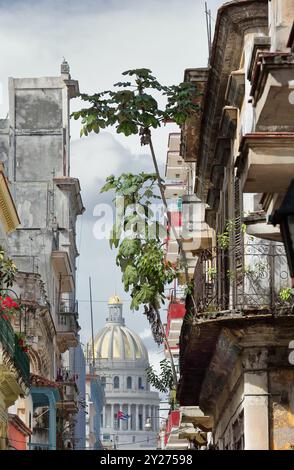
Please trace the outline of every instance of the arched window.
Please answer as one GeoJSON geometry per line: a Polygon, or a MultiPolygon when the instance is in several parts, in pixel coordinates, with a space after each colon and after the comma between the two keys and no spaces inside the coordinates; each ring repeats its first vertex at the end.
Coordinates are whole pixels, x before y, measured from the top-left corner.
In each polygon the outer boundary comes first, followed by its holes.
{"type": "Polygon", "coordinates": [[[120,377],[116,376],[115,375],[113,383],[114,389],[119,389],[119,378],[120,377]]]}
{"type": "Polygon", "coordinates": [[[138,389],[140,390],[144,389],[142,378],[143,377],[139,377],[138,380],[138,389]]]}
{"type": "Polygon", "coordinates": [[[132,377],[128,376],[130,377],[127,377],[127,389],[131,389],[132,387],[132,377]]]}

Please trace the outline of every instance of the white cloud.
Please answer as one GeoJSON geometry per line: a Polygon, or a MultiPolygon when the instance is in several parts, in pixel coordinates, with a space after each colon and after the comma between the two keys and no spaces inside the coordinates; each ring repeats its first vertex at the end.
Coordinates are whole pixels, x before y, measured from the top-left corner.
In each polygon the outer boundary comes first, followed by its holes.
{"type": "Polygon", "coordinates": [[[141,333],[140,331],[139,335],[142,340],[147,339],[153,338],[152,337],[151,329],[149,328],[144,329],[141,333]]]}

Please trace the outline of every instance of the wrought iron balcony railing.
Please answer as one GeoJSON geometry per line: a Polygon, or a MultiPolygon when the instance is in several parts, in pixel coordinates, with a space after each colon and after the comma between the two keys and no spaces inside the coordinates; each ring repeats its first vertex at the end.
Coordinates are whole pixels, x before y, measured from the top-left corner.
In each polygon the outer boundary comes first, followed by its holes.
{"type": "Polygon", "coordinates": [[[235,246],[229,246],[224,249],[206,250],[199,255],[195,270],[195,302],[199,313],[209,313],[230,310],[240,311],[257,310],[270,310],[293,311],[294,303],[290,287],[290,279],[284,245],[273,242],[267,243],[262,242],[258,243],[251,243],[235,246]]]}
{"type": "Polygon", "coordinates": [[[22,378],[26,385],[29,385],[30,381],[30,367],[29,358],[27,354],[22,350],[18,343],[18,339],[16,335],[10,322],[6,320],[0,315],[0,340],[2,344],[3,349],[7,352],[11,359],[14,365],[19,372],[22,378]]]}

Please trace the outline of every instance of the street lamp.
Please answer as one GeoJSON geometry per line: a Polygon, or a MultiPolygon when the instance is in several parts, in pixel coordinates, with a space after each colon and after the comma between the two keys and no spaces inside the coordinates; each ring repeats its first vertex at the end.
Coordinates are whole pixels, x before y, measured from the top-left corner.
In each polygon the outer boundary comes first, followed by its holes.
{"type": "Polygon", "coordinates": [[[166,418],[158,416],[154,416],[156,417],[147,417],[146,420],[144,427],[146,431],[148,431],[152,430],[153,425],[152,420],[164,420],[166,423],[166,418]]]}
{"type": "Polygon", "coordinates": [[[294,180],[293,178],[284,199],[279,209],[278,208],[270,218],[270,221],[274,226],[278,224],[280,225],[280,229],[286,252],[288,264],[292,281],[292,287],[294,287],[294,180]]]}

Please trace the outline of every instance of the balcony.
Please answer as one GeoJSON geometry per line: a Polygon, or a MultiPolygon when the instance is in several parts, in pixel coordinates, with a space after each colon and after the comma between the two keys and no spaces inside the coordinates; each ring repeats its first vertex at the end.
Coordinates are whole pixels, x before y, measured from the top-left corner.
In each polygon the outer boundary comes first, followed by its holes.
{"type": "Polygon", "coordinates": [[[184,82],[196,85],[197,89],[196,95],[194,99],[194,103],[199,105],[199,111],[194,113],[193,116],[189,117],[182,127],[181,140],[181,154],[186,162],[196,162],[200,138],[200,133],[202,113],[201,106],[203,102],[205,89],[208,77],[208,68],[193,69],[185,69],[184,82]]]}
{"type": "Polygon", "coordinates": [[[78,402],[78,394],[79,396],[78,388],[76,383],[72,381],[67,381],[69,382],[61,382],[63,383],[58,382],[58,386],[59,384],[62,391],[62,400],[56,404],[56,408],[65,412],[72,413],[74,413],[78,412],[79,407],[78,402]]]}
{"type": "Polygon", "coordinates": [[[51,258],[52,263],[55,273],[57,277],[60,281],[60,293],[69,292],[74,292],[74,280],[73,276],[70,262],[69,257],[66,251],[56,250],[52,251],[51,258]]]}
{"type": "Polygon", "coordinates": [[[59,348],[62,353],[69,349],[71,347],[76,347],[78,344],[78,339],[77,334],[79,330],[79,326],[75,314],[65,314],[63,315],[58,315],[57,324],[57,341],[59,348]]]}
{"type": "Polygon", "coordinates": [[[78,377],[76,373],[71,370],[67,367],[63,367],[58,369],[56,378],[56,382],[58,385],[60,390],[62,391],[61,396],[62,399],[56,404],[56,407],[61,410],[76,413],[78,410],[78,402],[79,392],[78,387],[76,381],[78,377]]]}
{"type": "Polygon", "coordinates": [[[185,304],[184,299],[180,300],[176,300],[173,296],[169,304],[167,316],[167,320],[166,333],[170,347],[173,348],[177,348],[178,346],[180,333],[183,320],[185,313],[185,304]]]}
{"type": "Polygon", "coordinates": [[[165,177],[170,180],[185,180],[187,177],[187,173],[189,169],[189,168],[181,156],[180,157],[179,151],[168,151],[167,153],[167,157],[165,173],[165,177]]]}
{"type": "Polygon", "coordinates": [[[201,202],[195,195],[191,196],[187,195],[183,197],[182,206],[182,232],[181,236],[183,243],[183,250],[186,252],[190,252],[195,255],[202,250],[211,248],[212,244],[213,231],[207,224],[205,221],[205,211],[206,205],[201,202]]]}
{"type": "Polygon", "coordinates": [[[247,243],[242,246],[229,246],[227,250],[219,249],[209,250],[199,255],[195,272],[195,283],[197,287],[195,294],[195,301],[198,307],[199,317],[213,318],[220,315],[233,312],[239,312],[243,315],[274,312],[281,313],[291,313],[293,306],[293,300],[290,294],[288,300],[282,300],[281,293],[289,288],[290,278],[284,246],[280,243],[259,241],[255,243],[247,243]]]}
{"type": "Polygon", "coordinates": [[[18,339],[14,332],[13,328],[9,321],[6,320],[0,316],[0,342],[1,342],[5,358],[4,357],[4,362],[7,368],[15,378],[18,382],[21,388],[27,389],[30,384],[30,367],[29,358],[27,354],[21,349],[18,343],[18,339]]]}
{"type": "Polygon", "coordinates": [[[291,177],[294,173],[294,133],[274,133],[254,133],[245,135],[242,140],[240,148],[240,154],[236,161],[237,171],[237,175],[241,180],[241,186],[244,193],[282,193],[287,190],[291,177]]]}
{"type": "Polygon", "coordinates": [[[165,433],[164,443],[165,445],[165,449],[173,450],[180,449],[185,449],[189,448],[189,442],[179,438],[180,415],[180,410],[174,410],[170,412],[168,417],[167,422],[165,433]]]}
{"type": "Polygon", "coordinates": [[[259,131],[294,132],[293,93],[294,89],[293,86],[294,54],[285,52],[265,52],[257,55],[253,69],[251,94],[254,100],[254,104],[256,108],[256,130],[259,131]]]}
{"type": "Polygon", "coordinates": [[[252,212],[247,216],[242,219],[247,228],[246,231],[249,236],[254,236],[257,238],[268,240],[277,241],[281,241],[281,235],[279,227],[274,227],[273,225],[266,222],[266,216],[265,212],[261,211],[255,211],[257,212],[252,212]]]}
{"type": "Polygon", "coordinates": [[[183,196],[187,191],[187,183],[184,181],[178,180],[180,181],[173,180],[164,184],[165,190],[165,195],[166,199],[174,199],[183,196]]]}

